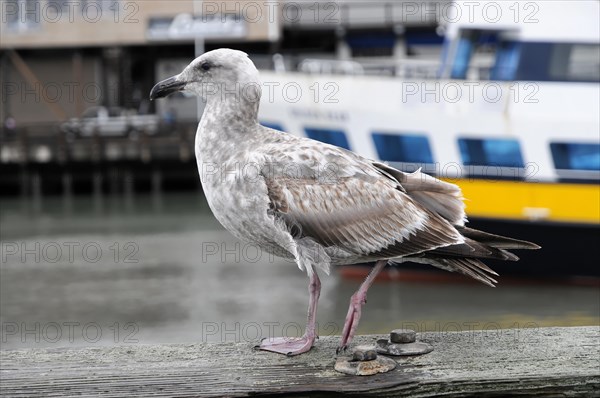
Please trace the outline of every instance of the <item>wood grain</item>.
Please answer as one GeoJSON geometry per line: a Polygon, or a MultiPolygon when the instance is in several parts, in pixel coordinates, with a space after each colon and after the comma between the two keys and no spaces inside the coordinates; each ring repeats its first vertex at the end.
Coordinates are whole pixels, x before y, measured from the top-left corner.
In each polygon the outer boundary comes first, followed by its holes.
{"type": "MultiPolygon", "coordinates": [[[[545,396],[600,396],[600,327],[594,326],[571,328],[540,328],[419,334],[417,339],[431,343],[435,348],[432,353],[418,357],[398,357],[398,368],[388,373],[362,377],[339,374],[333,368],[339,336],[321,337],[309,353],[293,358],[252,349],[255,342],[154,345],[138,345],[107,347],[8,350],[0,352],[1,368],[0,390],[3,397],[33,396],[54,397],[84,395],[158,397],[240,397],[253,395],[338,396],[350,395],[371,396],[495,396],[510,394],[545,396]]],[[[354,344],[373,344],[376,340],[388,336],[370,335],[356,337],[354,344]]]]}

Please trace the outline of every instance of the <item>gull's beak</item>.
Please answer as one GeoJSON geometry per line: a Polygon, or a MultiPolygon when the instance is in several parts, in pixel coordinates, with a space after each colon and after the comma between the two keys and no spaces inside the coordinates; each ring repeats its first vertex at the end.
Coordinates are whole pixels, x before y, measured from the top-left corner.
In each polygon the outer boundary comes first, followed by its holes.
{"type": "Polygon", "coordinates": [[[185,87],[186,83],[178,80],[178,76],[174,76],[158,83],[153,87],[150,93],[150,100],[156,100],[154,99],[165,97],[175,92],[181,91],[185,87]]]}

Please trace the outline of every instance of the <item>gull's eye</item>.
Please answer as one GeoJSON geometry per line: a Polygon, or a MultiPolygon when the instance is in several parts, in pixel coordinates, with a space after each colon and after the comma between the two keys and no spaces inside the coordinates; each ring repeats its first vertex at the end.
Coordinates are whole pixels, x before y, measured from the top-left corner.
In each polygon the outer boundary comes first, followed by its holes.
{"type": "Polygon", "coordinates": [[[211,64],[207,62],[205,62],[201,64],[200,67],[202,70],[207,71],[211,69],[211,64]]]}

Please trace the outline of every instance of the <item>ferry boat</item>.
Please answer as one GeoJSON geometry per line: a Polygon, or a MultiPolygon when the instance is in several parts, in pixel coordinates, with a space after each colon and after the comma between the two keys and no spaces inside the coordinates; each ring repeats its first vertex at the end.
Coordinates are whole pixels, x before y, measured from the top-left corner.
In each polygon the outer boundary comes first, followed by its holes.
{"type": "Polygon", "coordinates": [[[388,59],[304,60],[296,71],[262,71],[262,80],[273,92],[263,89],[260,117],[263,124],[289,133],[308,137],[343,147],[407,171],[421,170],[460,185],[465,196],[470,226],[535,242],[543,246],[541,251],[519,253],[522,261],[517,263],[488,263],[501,274],[527,275],[540,278],[600,278],[597,260],[600,254],[600,1],[559,2],[543,1],[529,4],[531,9],[518,8],[524,3],[502,2],[477,3],[483,8],[492,3],[486,12],[468,12],[465,2],[455,2],[455,14],[449,12],[439,30],[445,36],[440,60],[416,59],[388,59]]]}

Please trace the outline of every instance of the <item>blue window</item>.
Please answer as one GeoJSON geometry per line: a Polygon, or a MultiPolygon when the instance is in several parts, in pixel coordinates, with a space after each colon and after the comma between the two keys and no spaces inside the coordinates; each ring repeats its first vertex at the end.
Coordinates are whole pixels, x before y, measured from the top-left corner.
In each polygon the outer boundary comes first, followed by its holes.
{"type": "Polygon", "coordinates": [[[428,138],[423,135],[401,135],[386,133],[374,132],[372,135],[380,159],[386,161],[390,161],[412,163],[433,163],[433,158],[428,138]]]}
{"type": "Polygon", "coordinates": [[[416,45],[433,45],[438,46],[444,44],[444,36],[438,35],[435,31],[431,30],[418,30],[407,30],[404,34],[404,40],[406,41],[406,45],[409,47],[416,45]]]}
{"type": "Polygon", "coordinates": [[[264,122],[260,122],[260,124],[266,127],[271,128],[282,132],[286,132],[285,131],[281,125],[281,124],[276,123],[264,122]]]}
{"type": "Polygon", "coordinates": [[[349,150],[350,148],[346,135],[342,130],[319,129],[315,128],[305,128],[305,132],[308,137],[312,139],[316,140],[333,145],[349,150]]]}
{"type": "Polygon", "coordinates": [[[600,144],[565,143],[551,143],[550,146],[556,169],[589,170],[600,170],[600,144]]]}
{"type": "Polygon", "coordinates": [[[600,46],[596,44],[533,42],[523,42],[516,75],[516,80],[544,81],[561,81],[600,82],[600,69],[598,68],[600,56],[600,46]]]}
{"type": "Polygon", "coordinates": [[[451,74],[451,78],[456,79],[465,79],[467,74],[468,69],[473,51],[474,46],[472,42],[469,38],[461,38],[457,45],[455,57],[452,67],[451,74]]]}
{"type": "Polygon", "coordinates": [[[459,146],[464,165],[490,166],[511,167],[524,167],[524,163],[520,148],[519,141],[512,139],[470,139],[464,138],[459,140],[459,146]]]}
{"type": "Polygon", "coordinates": [[[346,39],[348,45],[352,48],[393,48],[396,41],[396,36],[392,33],[355,34],[349,33],[346,39]]]}
{"type": "Polygon", "coordinates": [[[521,46],[519,42],[502,42],[497,51],[496,60],[495,64],[491,72],[490,78],[493,80],[509,81],[515,79],[517,68],[519,63],[521,46]]]}

